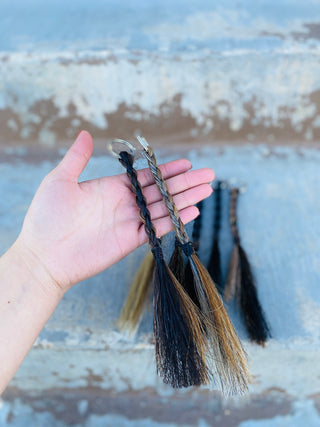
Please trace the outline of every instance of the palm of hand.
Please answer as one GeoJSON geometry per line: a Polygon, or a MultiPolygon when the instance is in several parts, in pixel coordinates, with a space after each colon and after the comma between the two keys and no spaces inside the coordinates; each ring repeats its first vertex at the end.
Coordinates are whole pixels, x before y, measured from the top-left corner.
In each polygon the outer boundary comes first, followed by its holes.
{"type": "MultiPolygon", "coordinates": [[[[23,228],[18,240],[24,249],[24,253],[44,267],[50,279],[57,283],[64,291],[74,284],[102,271],[115,263],[139,246],[148,241],[131,188],[129,180],[125,174],[78,183],[78,178],[92,155],[93,143],[88,132],[82,132],[59,165],[43,181],[35,196],[26,216],[23,228]]],[[[192,167],[188,160],[177,160],[163,165],[162,172],[173,194],[183,222],[189,222],[197,216],[198,210],[192,205],[211,194],[212,190],[208,184],[214,177],[212,170],[204,168],[197,171],[186,172],[192,167]]],[[[168,213],[149,171],[139,171],[138,173],[158,237],[168,232],[173,228],[168,213]]]]}
{"type": "Polygon", "coordinates": [[[126,177],[122,175],[80,183],[72,182],[49,175],[43,182],[39,189],[27,214],[21,235],[35,255],[41,259],[45,266],[58,283],[68,283],[68,286],[93,275],[117,262],[145,240],[145,236],[141,232],[141,222],[139,218],[134,196],[126,182],[126,177]],[[59,266],[57,272],[55,266],[59,266]]]}

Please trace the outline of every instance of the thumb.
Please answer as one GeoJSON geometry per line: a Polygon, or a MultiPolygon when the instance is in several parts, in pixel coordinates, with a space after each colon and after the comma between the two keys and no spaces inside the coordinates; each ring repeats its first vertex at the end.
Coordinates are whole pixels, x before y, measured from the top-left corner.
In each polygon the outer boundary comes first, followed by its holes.
{"type": "Polygon", "coordinates": [[[81,131],[77,138],[73,144],[67,152],[57,168],[58,170],[62,171],[67,175],[73,180],[77,181],[81,173],[84,169],[88,162],[92,154],[93,150],[93,141],[91,135],[86,131],[81,131]]]}

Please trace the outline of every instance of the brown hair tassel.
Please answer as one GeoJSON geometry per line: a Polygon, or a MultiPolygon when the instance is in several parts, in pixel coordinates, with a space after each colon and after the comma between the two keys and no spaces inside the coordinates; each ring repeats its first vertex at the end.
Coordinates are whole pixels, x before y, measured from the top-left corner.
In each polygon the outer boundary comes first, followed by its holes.
{"type": "Polygon", "coordinates": [[[231,257],[229,267],[224,294],[226,301],[229,301],[237,295],[244,321],[249,334],[250,339],[260,345],[264,345],[267,339],[271,337],[271,333],[262,308],[259,302],[256,288],[247,255],[241,245],[238,231],[236,213],[236,208],[239,191],[238,187],[231,189],[230,210],[230,223],[234,241],[234,246],[231,257]]]}
{"type": "Polygon", "coordinates": [[[181,244],[183,252],[187,257],[190,264],[193,275],[194,284],[201,309],[206,320],[205,327],[206,336],[209,340],[217,380],[220,384],[222,389],[227,393],[241,393],[247,390],[247,385],[249,378],[246,357],[245,353],[239,339],[226,311],[215,286],[208,272],[199,259],[187,235],[172,196],[169,192],[160,170],[157,165],[156,159],[152,149],[144,138],[137,137],[143,148],[143,154],[148,162],[151,172],[163,198],[174,226],[177,238],[181,244]]]}

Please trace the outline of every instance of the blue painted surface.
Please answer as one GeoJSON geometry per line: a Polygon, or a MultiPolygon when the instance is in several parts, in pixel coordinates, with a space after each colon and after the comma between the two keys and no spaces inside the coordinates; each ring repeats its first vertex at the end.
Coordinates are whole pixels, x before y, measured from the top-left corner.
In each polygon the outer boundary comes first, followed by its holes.
{"type": "Polygon", "coordinates": [[[75,0],[67,2],[58,0],[44,2],[40,0],[2,0],[0,18],[0,51],[40,51],[73,49],[80,50],[92,49],[98,50],[122,48],[154,51],[163,45],[163,39],[153,36],[146,30],[162,24],[171,25],[180,25],[185,19],[198,13],[215,13],[225,20],[225,27],[233,28],[234,32],[230,38],[217,34],[213,37],[209,36],[201,40],[192,36],[180,42],[175,40],[175,34],[164,34],[163,38],[169,40],[171,53],[192,49],[210,48],[216,51],[257,48],[268,49],[281,46],[284,41],[279,34],[272,35],[273,28],[283,29],[298,22],[318,22],[320,18],[320,2],[310,0],[303,2],[296,0],[278,2],[274,0],[270,1],[263,0],[254,2],[247,0],[240,2],[231,0],[214,2],[207,0],[178,0],[173,2],[169,0],[109,1],[98,0],[89,3],[85,0],[75,0]],[[259,34],[259,27],[254,24],[260,21],[270,24],[270,34],[259,34]],[[241,32],[243,28],[254,30],[252,36],[243,38],[241,32]]]}

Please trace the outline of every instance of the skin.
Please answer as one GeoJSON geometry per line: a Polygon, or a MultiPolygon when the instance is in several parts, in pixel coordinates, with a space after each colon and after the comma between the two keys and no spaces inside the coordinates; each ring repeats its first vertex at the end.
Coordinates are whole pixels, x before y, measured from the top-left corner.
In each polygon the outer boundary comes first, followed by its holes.
{"type": "MultiPolygon", "coordinates": [[[[126,174],[101,178],[79,183],[79,176],[87,164],[93,152],[93,142],[89,132],[82,131],[58,166],[45,177],[36,193],[27,213],[19,236],[12,246],[0,259],[0,393],[4,390],[27,354],[35,340],[64,295],[73,285],[106,269],[117,262],[139,246],[148,242],[131,187],[126,174]]],[[[161,170],[180,213],[182,221],[186,223],[194,219],[199,213],[194,204],[210,195],[213,190],[209,184],[214,178],[213,170],[207,168],[191,171],[190,161],[181,159],[161,165],[161,170]]],[[[145,169],[138,172],[138,178],[142,186],[158,236],[162,236],[172,230],[172,224],[162,199],[149,170],[145,169]]]]}

